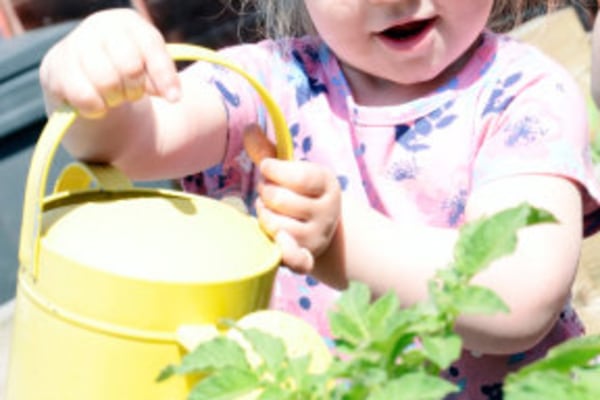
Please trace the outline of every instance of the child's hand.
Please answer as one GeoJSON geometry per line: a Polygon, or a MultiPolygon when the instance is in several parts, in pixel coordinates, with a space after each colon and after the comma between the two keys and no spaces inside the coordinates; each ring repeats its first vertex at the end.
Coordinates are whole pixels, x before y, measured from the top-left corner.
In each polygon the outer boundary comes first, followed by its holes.
{"type": "Polygon", "coordinates": [[[67,103],[78,111],[81,115],[91,118],[103,116],[109,109],[128,101],[135,101],[148,94],[161,96],[171,101],[177,101],[180,95],[179,81],[174,63],[166,52],[164,39],[157,29],[136,12],[128,9],[115,9],[96,13],[88,17],[72,32],[51,48],[42,61],[40,69],[40,79],[48,107],[52,109],[62,103],[67,103]]]}
{"type": "Polygon", "coordinates": [[[341,191],[337,180],[333,174],[324,168],[315,164],[306,162],[293,162],[277,160],[275,146],[267,139],[259,125],[251,124],[244,129],[244,147],[253,162],[258,165],[265,180],[258,185],[259,198],[257,199],[256,206],[259,221],[263,227],[278,243],[283,253],[283,263],[297,272],[310,273],[314,266],[314,257],[318,257],[328,247],[336,229],[341,209],[341,191]]]}
{"type": "Polygon", "coordinates": [[[258,187],[259,198],[256,203],[257,214],[261,224],[267,232],[273,236],[283,251],[283,263],[297,272],[310,273],[314,266],[314,258],[320,256],[329,246],[336,229],[341,211],[341,191],[337,180],[333,174],[323,167],[313,163],[300,161],[282,161],[269,157],[260,163],[260,170],[265,179],[258,187]]]}

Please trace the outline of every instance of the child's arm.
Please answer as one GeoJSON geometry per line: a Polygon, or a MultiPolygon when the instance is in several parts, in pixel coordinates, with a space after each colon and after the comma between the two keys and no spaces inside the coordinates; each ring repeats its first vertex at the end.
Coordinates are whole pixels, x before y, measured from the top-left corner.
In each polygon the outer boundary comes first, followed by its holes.
{"type": "Polygon", "coordinates": [[[55,110],[60,104],[67,103],[77,110],[82,117],[78,119],[65,139],[65,146],[75,157],[93,161],[111,162],[135,179],[153,179],[179,177],[220,162],[225,150],[226,115],[217,90],[194,79],[178,75],[174,63],[166,52],[164,40],[158,30],[133,10],[119,9],[96,13],[87,18],[72,32],[52,48],[44,58],[40,70],[40,77],[48,112],[55,110]]]}
{"type": "MultiPolygon", "coordinates": [[[[288,169],[282,161],[270,160],[260,168],[266,178],[278,184],[261,193],[261,197],[275,213],[266,211],[259,216],[274,235],[281,230],[286,230],[298,243],[283,242],[284,262],[300,272],[309,271],[324,282],[342,289],[349,280],[359,280],[368,284],[377,295],[393,289],[405,305],[425,299],[427,280],[433,276],[435,270],[450,265],[458,230],[406,225],[391,221],[367,206],[344,199],[338,225],[340,202],[335,200],[340,188],[330,187],[331,177],[324,170],[297,163],[288,169]],[[313,188],[319,180],[323,189],[318,196],[290,194],[290,182],[313,182],[313,188]],[[317,256],[312,271],[302,256],[301,248],[308,248],[317,256]],[[324,243],[331,237],[332,224],[337,229],[330,246],[323,252],[324,243]],[[285,210],[313,210],[301,217],[289,218],[300,211],[285,212],[285,210]]],[[[581,198],[578,187],[567,179],[538,175],[522,175],[490,182],[472,194],[466,210],[468,221],[526,202],[552,212],[562,223],[541,225],[523,229],[519,234],[519,246],[515,253],[494,263],[475,278],[475,283],[486,286],[498,293],[510,307],[512,313],[505,315],[460,318],[457,328],[469,349],[487,353],[511,353],[528,349],[544,337],[553,325],[568,297],[576,269],[581,239],[581,198]]]]}
{"type": "MultiPolygon", "coordinates": [[[[576,270],[581,240],[581,196],[576,185],[565,179],[548,176],[523,175],[490,183],[473,194],[468,203],[466,213],[469,220],[514,206],[524,201],[552,212],[561,224],[546,224],[523,229],[519,234],[519,244],[515,253],[499,260],[475,277],[474,282],[485,286],[499,294],[511,309],[511,313],[494,316],[466,317],[459,320],[457,330],[463,337],[467,348],[486,353],[511,353],[529,349],[545,336],[553,325],[568,298],[576,270]]],[[[454,230],[396,224],[368,209],[345,202],[338,240],[327,255],[318,261],[316,272],[321,268],[327,271],[327,265],[339,265],[338,273],[346,279],[354,279],[366,282],[378,293],[391,289],[397,292],[403,302],[408,305],[426,297],[426,283],[436,270],[449,264],[458,233],[454,230]]]]}

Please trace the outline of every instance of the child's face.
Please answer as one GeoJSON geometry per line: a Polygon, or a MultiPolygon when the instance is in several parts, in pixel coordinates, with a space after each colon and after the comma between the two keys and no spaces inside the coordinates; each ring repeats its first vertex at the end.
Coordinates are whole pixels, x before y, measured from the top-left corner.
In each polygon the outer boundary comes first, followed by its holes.
{"type": "Polygon", "coordinates": [[[478,0],[475,5],[473,0],[305,0],[306,7],[319,34],[341,60],[343,65],[352,69],[355,73],[368,75],[370,79],[388,81],[404,85],[420,84],[434,80],[468,50],[485,27],[494,0],[478,0]]]}

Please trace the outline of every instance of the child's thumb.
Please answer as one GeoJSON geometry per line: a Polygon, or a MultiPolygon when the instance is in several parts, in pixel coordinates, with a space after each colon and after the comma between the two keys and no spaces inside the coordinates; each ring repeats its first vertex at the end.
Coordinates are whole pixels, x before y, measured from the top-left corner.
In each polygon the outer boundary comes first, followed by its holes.
{"type": "Polygon", "coordinates": [[[299,246],[297,242],[290,234],[283,230],[281,230],[276,233],[275,240],[282,252],[282,260],[284,265],[298,273],[310,273],[314,266],[314,259],[312,254],[308,249],[299,246]]]}

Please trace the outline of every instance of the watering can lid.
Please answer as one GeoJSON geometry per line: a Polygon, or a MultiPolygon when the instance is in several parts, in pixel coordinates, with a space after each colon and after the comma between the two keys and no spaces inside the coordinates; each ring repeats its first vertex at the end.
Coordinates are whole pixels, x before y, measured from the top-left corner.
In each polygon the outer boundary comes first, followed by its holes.
{"type": "Polygon", "coordinates": [[[112,274],[154,281],[179,282],[223,282],[252,277],[274,269],[279,265],[280,253],[277,247],[260,229],[255,219],[224,203],[204,197],[183,194],[154,196],[149,196],[147,192],[140,196],[109,198],[53,207],[48,207],[44,214],[42,230],[41,251],[50,250],[84,266],[102,270],[112,274]]]}

